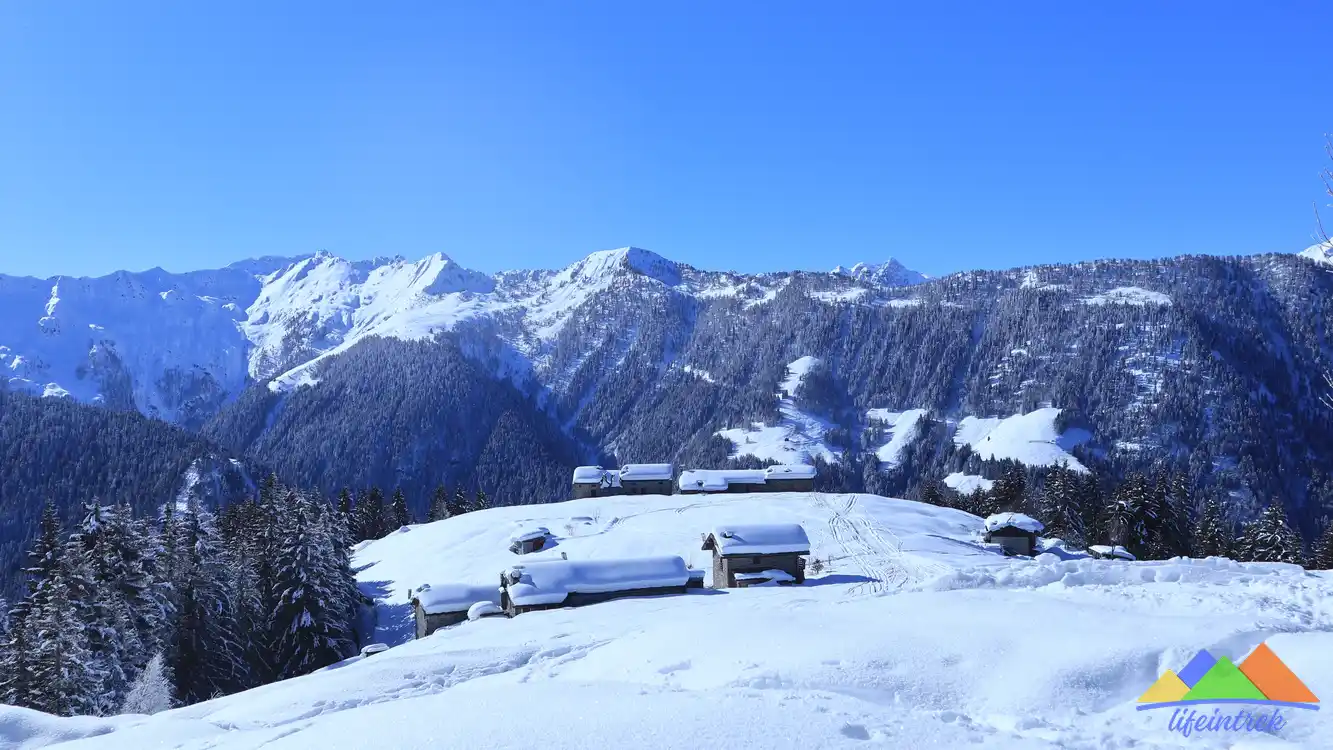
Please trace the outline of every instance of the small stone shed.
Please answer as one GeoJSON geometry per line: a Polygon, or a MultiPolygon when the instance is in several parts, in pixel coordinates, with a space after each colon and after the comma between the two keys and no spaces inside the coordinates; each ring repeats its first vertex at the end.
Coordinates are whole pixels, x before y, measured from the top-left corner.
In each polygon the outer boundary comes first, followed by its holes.
{"type": "Polygon", "coordinates": [[[802,464],[772,465],[765,469],[765,491],[776,492],[809,492],[814,490],[814,480],[816,476],[815,466],[802,464]]]}
{"type": "Polygon", "coordinates": [[[541,550],[546,547],[550,534],[549,530],[544,527],[535,527],[520,532],[511,537],[510,551],[516,554],[527,554],[541,550]]]}
{"type": "Polygon", "coordinates": [[[702,536],[702,550],[713,552],[713,568],[712,589],[744,587],[768,582],[800,584],[804,582],[805,556],[810,555],[810,543],[805,530],[798,524],[755,524],[720,526],[702,536]]]}
{"type": "Polygon", "coordinates": [[[465,621],[470,607],[477,602],[500,603],[500,590],[494,586],[478,586],[459,584],[428,585],[421,586],[414,593],[412,603],[416,629],[416,638],[424,638],[439,629],[465,621]]]}
{"type": "Polygon", "coordinates": [[[590,560],[546,560],[515,565],[501,574],[500,605],[510,616],[537,610],[581,606],[627,597],[685,593],[688,589],[702,584],[702,577],[688,568],[682,558],[674,556],[624,559],[590,560]]]}
{"type": "Polygon", "coordinates": [[[1036,549],[1036,539],[1044,527],[1039,521],[1021,513],[1006,512],[993,515],[986,518],[984,523],[983,542],[1001,545],[1006,555],[1033,556],[1036,549]]]}
{"type": "Polygon", "coordinates": [[[718,493],[787,492],[808,492],[814,490],[815,466],[793,464],[789,465],[775,465],[762,469],[689,470],[682,472],[678,481],[679,491],[683,494],[718,493]]]}
{"type": "Polygon", "coordinates": [[[1102,559],[1112,559],[1132,561],[1136,560],[1136,556],[1131,553],[1122,546],[1116,545],[1092,545],[1087,549],[1093,558],[1102,559]]]}

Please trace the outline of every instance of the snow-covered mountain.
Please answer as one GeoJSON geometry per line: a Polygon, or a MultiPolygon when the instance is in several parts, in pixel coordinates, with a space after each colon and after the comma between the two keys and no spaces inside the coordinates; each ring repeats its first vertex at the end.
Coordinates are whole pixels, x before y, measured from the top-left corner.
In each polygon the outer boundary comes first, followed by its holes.
{"type": "MultiPolygon", "coordinates": [[[[545,350],[577,309],[596,296],[637,277],[685,295],[703,298],[734,297],[761,304],[790,280],[786,273],[757,276],[699,271],[636,247],[597,252],[559,271],[510,271],[491,276],[466,269],[439,253],[414,262],[398,257],[352,262],[324,252],[303,257],[249,259],[218,270],[173,274],[157,269],[139,273],[119,272],[105,277],[40,279],[0,276],[0,370],[11,387],[118,407],[132,407],[170,421],[196,425],[251,382],[273,379],[272,387],[281,390],[313,381],[314,365],[372,335],[407,340],[426,338],[469,319],[490,318],[503,322],[504,338],[525,361],[519,372],[539,365],[545,350]]],[[[869,284],[880,283],[869,273],[851,277],[869,284]]]]}
{"type": "Polygon", "coordinates": [[[1314,244],[1297,255],[1314,261],[1318,263],[1333,265],[1333,241],[1314,244]]]}
{"type": "Polygon", "coordinates": [[[1172,710],[1136,711],[1138,698],[1167,670],[1180,671],[1201,648],[1237,663],[1264,643],[1318,696],[1333,694],[1333,577],[1278,563],[1236,563],[1220,558],[1135,562],[1096,560],[1052,542],[1036,559],[1004,557],[977,538],[983,520],[959,511],[871,495],[774,494],[616,497],[482,511],[407,529],[359,547],[354,562],[363,592],[376,599],[376,639],[392,647],[374,656],[353,658],[305,676],[150,716],[58,718],[24,709],[0,707],[0,744],[30,750],[66,741],[72,749],[107,750],[172,747],[184,750],[413,748],[626,747],[665,750],[703,745],[737,750],[868,747],[1013,749],[1217,747],[1326,748],[1333,721],[1328,711],[1283,710],[1285,725],[1273,734],[1198,731],[1186,739],[1169,727],[1172,710]],[[706,572],[712,564],[699,536],[727,523],[802,523],[821,568],[801,586],[702,591],[471,620],[415,641],[407,593],[425,583],[488,586],[520,559],[509,551],[509,535],[539,525],[551,531],[551,545],[522,559],[602,560],[674,554],[706,572]]]}
{"type": "Polygon", "coordinates": [[[907,268],[895,259],[891,258],[885,262],[876,264],[862,262],[854,265],[849,268],[838,266],[833,269],[832,274],[843,275],[862,281],[878,285],[894,287],[920,284],[930,280],[930,277],[907,268]]]}

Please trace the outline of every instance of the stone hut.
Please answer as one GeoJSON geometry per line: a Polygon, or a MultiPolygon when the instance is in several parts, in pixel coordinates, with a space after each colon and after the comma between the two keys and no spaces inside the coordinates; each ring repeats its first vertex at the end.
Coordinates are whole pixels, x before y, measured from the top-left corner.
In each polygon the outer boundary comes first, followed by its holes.
{"type": "Polygon", "coordinates": [[[671,495],[674,489],[674,466],[668,462],[657,464],[627,464],[619,470],[619,481],[623,495],[671,495]]]}
{"type": "Polygon", "coordinates": [[[1040,522],[1024,514],[1007,512],[993,515],[985,519],[984,525],[983,542],[1001,545],[1006,555],[1034,556],[1037,536],[1044,528],[1040,522]]]}
{"type": "Polygon", "coordinates": [[[605,469],[599,466],[581,466],[574,469],[572,482],[574,499],[609,496],[622,494],[621,489],[619,472],[605,469]]]}
{"type": "Polygon", "coordinates": [[[803,584],[805,566],[803,556],[810,555],[810,544],[804,528],[797,524],[720,525],[711,532],[702,535],[702,550],[713,552],[713,568],[712,589],[736,588],[770,582],[781,584],[803,584]]]}
{"type": "Polygon", "coordinates": [[[500,606],[511,616],[537,610],[588,605],[619,598],[683,593],[702,582],[701,577],[687,567],[682,557],[671,556],[614,560],[546,560],[516,565],[501,574],[500,606]]]}
{"type": "Polygon", "coordinates": [[[718,493],[783,492],[809,492],[814,490],[815,467],[807,465],[775,465],[762,469],[686,470],[682,472],[677,484],[682,494],[718,493]]]}
{"type": "Polygon", "coordinates": [[[428,584],[420,587],[415,591],[411,600],[416,626],[416,638],[424,638],[439,629],[465,621],[470,607],[477,602],[492,602],[498,604],[500,600],[500,592],[495,586],[474,586],[458,584],[445,584],[434,586],[428,584]]]}
{"type": "Polygon", "coordinates": [[[814,492],[814,480],[816,476],[815,466],[802,464],[794,465],[774,465],[765,469],[765,477],[764,490],[772,492],[814,492]]]}

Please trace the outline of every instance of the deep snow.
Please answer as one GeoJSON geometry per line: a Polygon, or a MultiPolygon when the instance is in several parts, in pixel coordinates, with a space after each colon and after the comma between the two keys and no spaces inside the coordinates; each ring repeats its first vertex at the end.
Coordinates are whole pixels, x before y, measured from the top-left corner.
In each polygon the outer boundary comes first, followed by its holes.
{"type": "Polygon", "coordinates": [[[1135,710],[1135,699],[1167,668],[1177,669],[1202,647],[1237,660],[1265,640],[1317,695],[1333,695],[1333,579],[1291,566],[1181,560],[1145,563],[1062,558],[1045,553],[1032,560],[1005,558],[975,543],[982,519],[956,511],[871,495],[771,494],[708,496],[625,496],[483,511],[399,532],[361,547],[355,558],[364,587],[380,599],[379,637],[395,647],[368,658],[356,657],[319,673],[151,717],[64,720],[0,708],[0,738],[24,748],[104,731],[69,748],[230,750],[266,748],[548,748],[849,748],[873,745],[907,748],[1037,748],[1326,747],[1333,723],[1327,712],[1293,712],[1279,738],[1196,735],[1185,740],[1167,730],[1168,712],[1135,710]],[[553,530],[555,545],[521,560],[679,555],[701,568],[710,560],[699,548],[702,531],[744,523],[800,523],[824,568],[800,587],[769,587],[638,599],[465,622],[418,641],[408,640],[405,596],[420,583],[490,583],[521,558],[506,550],[514,530],[540,525],[553,530]]]}

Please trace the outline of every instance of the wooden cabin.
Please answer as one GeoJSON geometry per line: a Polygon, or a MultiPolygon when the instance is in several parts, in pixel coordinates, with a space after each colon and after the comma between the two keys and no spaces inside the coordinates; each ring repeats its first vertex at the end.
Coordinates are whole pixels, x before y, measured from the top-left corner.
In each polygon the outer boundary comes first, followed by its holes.
{"type": "Polygon", "coordinates": [[[1033,556],[1036,549],[1036,539],[1044,527],[1039,521],[1021,513],[1006,512],[993,515],[985,519],[984,525],[983,542],[1001,545],[1005,555],[1020,556],[1033,556]]]}
{"type": "Polygon", "coordinates": [[[499,589],[489,586],[473,586],[458,584],[445,584],[433,586],[426,584],[416,590],[411,601],[416,625],[416,638],[423,638],[442,628],[460,623],[468,619],[468,610],[478,602],[490,602],[498,604],[500,600],[499,589]]]}
{"type": "Polygon", "coordinates": [[[782,585],[804,583],[805,557],[811,553],[809,540],[804,528],[797,524],[720,525],[711,532],[702,534],[702,550],[713,552],[713,568],[712,589],[739,588],[770,582],[782,585]]]}
{"type": "Polygon", "coordinates": [[[703,583],[701,576],[687,568],[683,558],[673,556],[613,560],[548,560],[519,564],[501,574],[500,591],[500,606],[511,616],[535,610],[582,606],[620,598],[685,593],[687,589],[703,583]]]}

